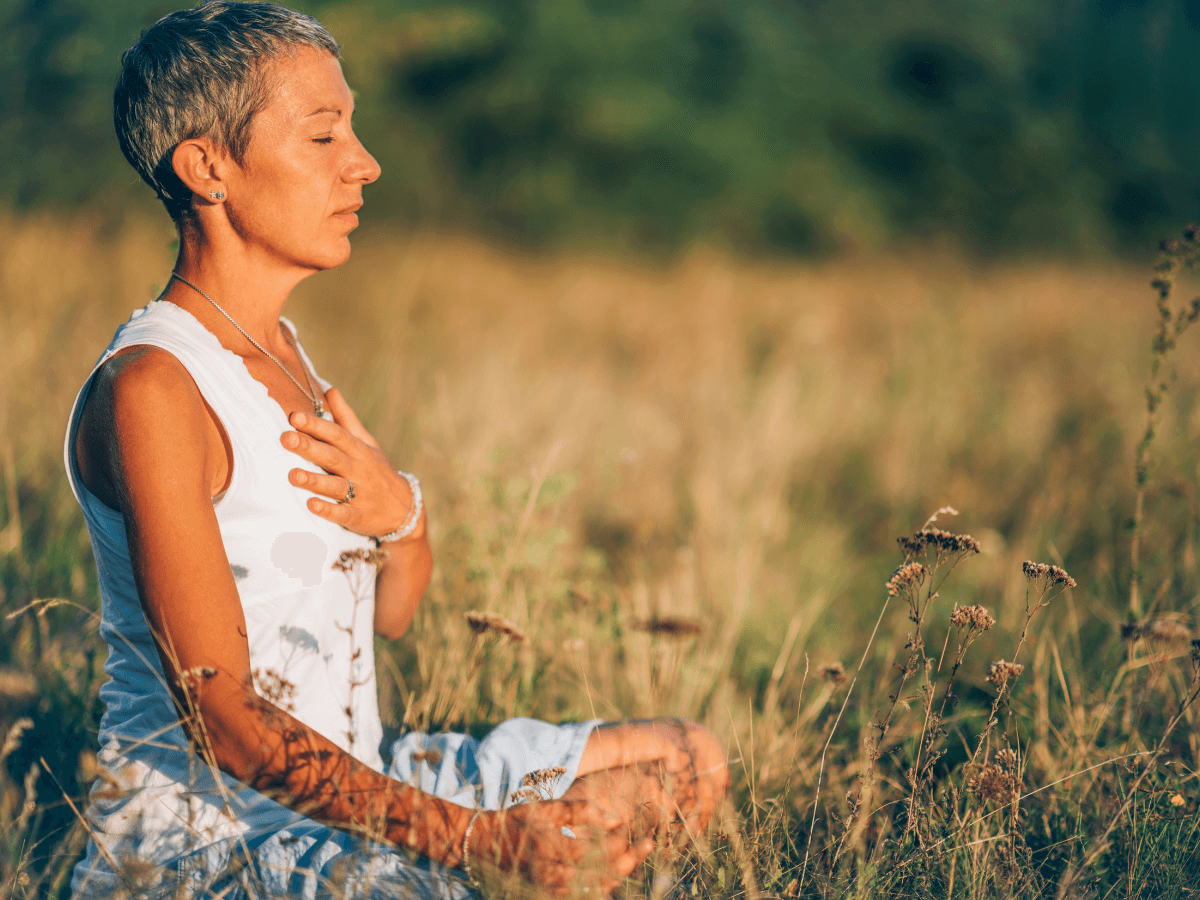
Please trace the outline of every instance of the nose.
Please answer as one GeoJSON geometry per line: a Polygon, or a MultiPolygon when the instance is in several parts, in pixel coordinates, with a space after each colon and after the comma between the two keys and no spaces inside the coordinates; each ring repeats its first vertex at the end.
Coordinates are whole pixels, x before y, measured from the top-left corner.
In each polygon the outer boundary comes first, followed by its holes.
{"type": "Polygon", "coordinates": [[[345,177],[347,181],[365,184],[369,184],[377,180],[381,174],[381,168],[375,159],[367,150],[359,139],[355,136],[356,151],[352,160],[345,171],[345,177]]]}

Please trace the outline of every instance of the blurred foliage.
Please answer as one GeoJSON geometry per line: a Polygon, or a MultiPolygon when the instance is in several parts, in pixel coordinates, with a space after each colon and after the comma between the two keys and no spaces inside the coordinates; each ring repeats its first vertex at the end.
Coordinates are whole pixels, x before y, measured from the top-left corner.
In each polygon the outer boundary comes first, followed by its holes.
{"type": "MultiPolygon", "coordinates": [[[[1200,0],[921,0],[888,4],[859,0],[483,0],[466,4],[425,0],[313,0],[294,5],[319,17],[344,44],[346,75],[359,94],[357,129],[386,172],[371,194],[370,216],[473,230],[520,245],[597,244],[662,253],[698,239],[722,241],[739,250],[809,256],[839,249],[947,239],[984,253],[1097,251],[1145,246],[1196,214],[1200,191],[1195,149],[1200,143],[1200,0]]],[[[179,0],[0,0],[0,105],[0,185],[15,207],[72,207],[100,199],[111,210],[150,200],[121,158],[110,125],[110,92],[124,47],[179,0]]]]}

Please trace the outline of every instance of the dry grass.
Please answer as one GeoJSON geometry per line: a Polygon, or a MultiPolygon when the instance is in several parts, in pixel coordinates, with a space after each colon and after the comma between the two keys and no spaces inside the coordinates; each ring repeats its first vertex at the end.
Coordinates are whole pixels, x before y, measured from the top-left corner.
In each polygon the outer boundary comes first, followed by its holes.
{"type": "MultiPolygon", "coordinates": [[[[481,730],[514,714],[560,719],[678,714],[701,720],[726,740],[735,768],[735,801],[711,847],[680,864],[686,895],[867,896],[1192,896],[1198,859],[1197,736],[1187,635],[1195,615],[1199,353],[1184,340],[1172,361],[1179,376],[1161,410],[1141,529],[1143,620],[1126,629],[1134,460],[1154,316],[1147,272],[1043,263],[981,271],[953,258],[843,260],[816,267],[776,267],[698,251],[664,272],[599,258],[520,259],[460,238],[363,233],[351,264],[303,284],[288,311],[323,373],[341,387],[398,464],[422,476],[438,568],[410,635],[380,651],[381,710],[390,726],[481,730]],[[941,539],[896,546],[946,502],[934,528],[973,534],[981,552],[929,575],[916,600],[884,585],[902,562],[936,568],[941,539]],[[1031,558],[1070,572],[1078,587],[1048,577],[1021,568],[1031,558]]],[[[74,392],[116,325],[155,294],[170,268],[169,231],[135,223],[110,236],[89,221],[1,220],[0,453],[6,490],[0,541],[7,613],[41,597],[96,604],[87,540],[60,470],[61,433],[74,392]]],[[[0,888],[20,895],[53,886],[80,840],[54,831],[72,820],[48,777],[22,782],[40,754],[76,797],[78,757],[95,725],[96,639],[87,618],[66,604],[5,619],[0,664],[36,676],[41,697],[0,699],[4,728],[25,714],[32,724],[8,753],[1,811],[0,888]],[[20,821],[27,790],[37,792],[34,811],[20,821]],[[52,733],[54,753],[36,749],[52,733]]],[[[628,890],[651,895],[666,883],[647,873],[628,890]]]]}

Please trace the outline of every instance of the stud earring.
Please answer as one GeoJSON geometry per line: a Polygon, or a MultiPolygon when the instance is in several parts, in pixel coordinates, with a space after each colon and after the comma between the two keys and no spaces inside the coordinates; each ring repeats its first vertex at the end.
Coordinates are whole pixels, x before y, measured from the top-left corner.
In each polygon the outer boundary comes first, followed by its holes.
{"type": "Polygon", "coordinates": [[[210,198],[214,200],[219,200],[223,199],[225,195],[223,191],[214,191],[209,191],[210,198]]]}

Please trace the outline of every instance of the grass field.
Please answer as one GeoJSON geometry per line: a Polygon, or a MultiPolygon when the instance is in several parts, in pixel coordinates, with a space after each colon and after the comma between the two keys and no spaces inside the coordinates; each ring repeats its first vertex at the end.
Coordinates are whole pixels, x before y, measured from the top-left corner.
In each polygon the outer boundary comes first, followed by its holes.
{"type": "MultiPolygon", "coordinates": [[[[1142,533],[1140,628],[1128,629],[1135,448],[1144,428],[1155,309],[1148,270],[1043,262],[980,269],[946,253],[785,266],[696,251],[664,271],[598,258],[518,258],[464,238],[363,231],[350,264],[302,284],[288,310],[317,366],[342,389],[397,464],[422,477],[438,569],[410,634],[380,648],[381,711],[390,728],[482,730],[513,714],[562,719],[678,714],[705,722],[728,745],[735,795],[710,843],[671,863],[662,855],[625,889],[629,897],[662,893],[651,872],[673,866],[683,897],[1188,897],[1200,895],[1200,793],[1191,637],[1198,590],[1200,335],[1185,334],[1161,372],[1169,386],[1152,448],[1142,533]],[[503,615],[527,638],[472,633],[462,614],[470,609],[503,615]],[[934,525],[979,543],[897,545],[947,504],[934,525]],[[1077,587],[1053,573],[1027,579],[1024,559],[1065,568],[1077,587]],[[1025,667],[1007,682],[989,665],[1002,659],[1025,667]]],[[[88,220],[0,218],[0,423],[2,608],[0,627],[0,892],[19,897],[59,892],[84,838],[63,792],[79,805],[92,771],[103,651],[95,632],[96,582],[85,531],[61,469],[61,436],[72,397],[117,325],[162,288],[172,261],[168,229],[134,223],[114,233],[88,220]]]]}

